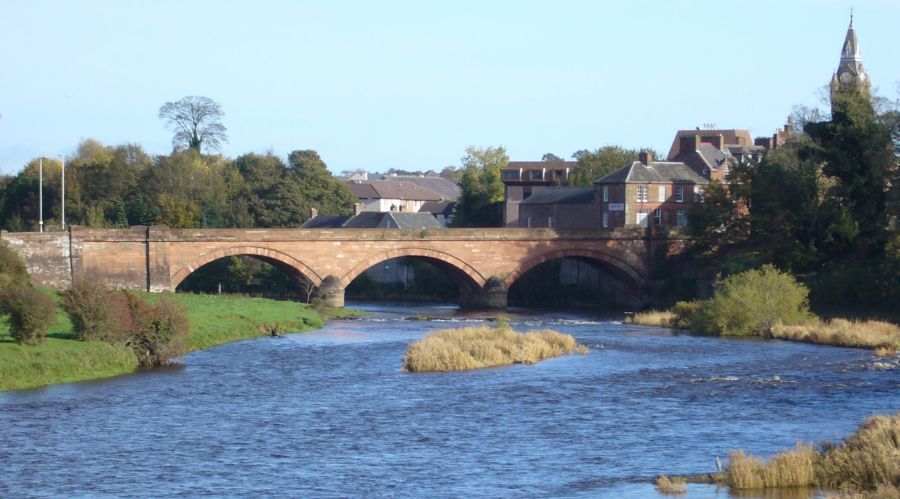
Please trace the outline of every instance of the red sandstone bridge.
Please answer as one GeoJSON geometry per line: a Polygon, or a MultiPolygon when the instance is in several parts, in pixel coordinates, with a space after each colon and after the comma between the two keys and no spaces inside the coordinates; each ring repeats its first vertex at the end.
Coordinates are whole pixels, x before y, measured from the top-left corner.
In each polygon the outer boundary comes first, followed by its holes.
{"type": "Polygon", "coordinates": [[[520,276],[541,263],[559,258],[572,257],[593,262],[632,291],[638,302],[645,301],[652,264],[684,249],[684,240],[679,237],[653,234],[644,229],[563,230],[490,228],[473,229],[171,229],[161,226],[139,226],[126,229],[97,230],[74,227],[67,232],[47,233],[1,233],[0,237],[22,256],[36,284],[64,289],[80,277],[90,275],[113,287],[157,292],[175,291],[179,284],[201,266],[221,258],[237,255],[254,257],[273,265],[297,280],[311,283],[329,304],[343,306],[345,288],[360,274],[383,261],[400,257],[421,258],[443,270],[459,284],[462,305],[472,307],[505,308],[508,289],[520,276]]]}

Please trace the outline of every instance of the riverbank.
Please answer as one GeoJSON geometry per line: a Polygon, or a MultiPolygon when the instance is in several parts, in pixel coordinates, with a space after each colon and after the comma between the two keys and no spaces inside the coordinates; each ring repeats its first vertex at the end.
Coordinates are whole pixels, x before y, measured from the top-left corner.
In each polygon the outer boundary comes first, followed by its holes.
{"type": "MultiPolygon", "coordinates": [[[[839,318],[824,320],[815,318],[805,323],[792,325],[776,324],[763,336],[771,338],[833,346],[874,350],[877,355],[895,355],[900,348],[900,326],[888,322],[871,320],[851,321],[839,318]]],[[[690,318],[685,318],[672,311],[649,310],[627,316],[625,322],[640,325],[678,329],[690,322],[690,318]]]]}
{"type": "MultiPolygon", "coordinates": [[[[60,309],[57,313],[57,321],[50,329],[45,341],[38,346],[18,345],[11,339],[6,322],[0,321],[0,391],[29,388],[52,384],[95,379],[130,373],[137,368],[137,359],[129,348],[96,341],[84,342],[76,338],[67,315],[60,309]]],[[[292,302],[232,296],[171,293],[162,294],[140,293],[151,302],[165,296],[185,307],[191,326],[191,333],[187,341],[188,352],[203,349],[226,343],[284,332],[295,332],[320,328],[323,324],[322,315],[304,305],[292,302]]]]}

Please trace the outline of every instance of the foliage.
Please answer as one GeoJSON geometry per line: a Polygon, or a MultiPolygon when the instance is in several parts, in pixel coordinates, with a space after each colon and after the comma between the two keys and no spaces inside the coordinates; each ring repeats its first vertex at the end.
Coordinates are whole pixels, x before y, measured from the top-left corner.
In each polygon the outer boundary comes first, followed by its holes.
{"type": "Polygon", "coordinates": [[[30,278],[24,262],[19,255],[15,251],[11,249],[5,241],[0,240],[0,290],[10,286],[26,286],[30,284],[30,278]]]}
{"type": "Polygon", "coordinates": [[[127,342],[135,353],[141,366],[158,366],[168,364],[171,359],[184,355],[186,351],[185,341],[190,333],[190,325],[184,310],[171,300],[161,299],[154,305],[150,305],[138,295],[123,291],[133,325],[127,342]]]}
{"type": "Polygon", "coordinates": [[[176,148],[184,147],[193,149],[199,153],[202,145],[218,150],[223,142],[227,142],[227,129],[221,122],[224,115],[221,105],[209,98],[200,96],[188,96],[174,102],[167,102],[159,109],[159,118],[165,120],[168,126],[174,130],[173,145],[176,148]]]}
{"type": "MultiPolygon", "coordinates": [[[[635,149],[627,149],[620,146],[607,145],[595,150],[580,150],[571,155],[579,163],[570,180],[570,185],[590,187],[596,180],[638,160],[640,151],[635,149]]],[[[657,157],[656,153],[652,154],[657,157]]]]}
{"type": "Polygon", "coordinates": [[[70,317],[75,335],[80,339],[86,341],[100,340],[112,343],[121,343],[127,341],[127,336],[133,327],[133,321],[126,301],[123,295],[108,289],[95,279],[87,277],[77,280],[68,290],[62,291],[60,305],[70,317]]]}
{"type": "Polygon", "coordinates": [[[808,290],[788,274],[779,271],[772,266],[767,265],[757,270],[751,270],[731,276],[717,283],[714,295],[711,299],[704,301],[694,315],[691,324],[691,330],[702,334],[725,335],[766,335],[776,323],[795,324],[807,322],[810,317],[807,304],[808,290]]]}
{"type": "Polygon", "coordinates": [[[8,316],[7,320],[12,338],[19,344],[35,345],[43,341],[48,329],[56,319],[56,303],[45,293],[29,286],[17,286],[8,286],[0,295],[0,313],[8,316]]]}
{"type": "Polygon", "coordinates": [[[461,160],[463,172],[460,182],[462,192],[457,210],[453,218],[453,226],[464,227],[499,227],[502,223],[501,205],[504,199],[504,185],[501,179],[501,170],[508,165],[509,160],[505,147],[495,147],[479,148],[471,146],[466,149],[466,154],[461,160]]]}
{"type": "Polygon", "coordinates": [[[742,451],[733,452],[729,454],[729,463],[726,475],[726,482],[734,489],[753,489],[816,486],[815,467],[819,458],[818,453],[814,447],[808,444],[798,443],[794,449],[784,451],[772,457],[766,462],[759,458],[747,455],[742,451]]]}
{"type": "Polygon", "coordinates": [[[672,317],[669,324],[672,328],[684,330],[690,329],[693,321],[694,316],[700,308],[702,302],[698,301],[678,301],[673,307],[671,311],[672,317]]]}

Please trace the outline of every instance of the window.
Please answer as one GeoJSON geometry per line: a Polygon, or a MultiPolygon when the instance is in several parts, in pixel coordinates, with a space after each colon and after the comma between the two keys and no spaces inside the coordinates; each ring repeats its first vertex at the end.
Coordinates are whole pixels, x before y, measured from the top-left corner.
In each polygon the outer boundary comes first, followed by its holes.
{"type": "Polygon", "coordinates": [[[543,180],[544,176],[544,174],[543,169],[534,169],[536,170],[531,170],[530,175],[531,180],[543,180]]]}
{"type": "Polygon", "coordinates": [[[644,227],[648,227],[648,213],[643,210],[636,213],[636,224],[644,227]]]}
{"type": "Polygon", "coordinates": [[[647,186],[638,186],[636,193],[636,202],[648,202],[648,190],[647,186]]]}
{"type": "Polygon", "coordinates": [[[566,171],[564,170],[556,170],[555,169],[554,174],[556,180],[564,180],[566,177],[566,171]]]}
{"type": "Polygon", "coordinates": [[[662,211],[661,209],[658,209],[654,210],[654,224],[659,226],[662,222],[662,211]]]}
{"type": "Polygon", "coordinates": [[[676,223],[677,227],[686,227],[687,225],[687,215],[686,211],[682,210],[678,210],[676,216],[676,223]]]}
{"type": "Polygon", "coordinates": [[[553,227],[553,217],[548,217],[548,227],[551,228],[553,227]]]}
{"type": "Polygon", "coordinates": [[[679,185],[676,189],[676,202],[680,203],[684,202],[684,187],[679,185]]]}
{"type": "Polygon", "coordinates": [[[602,196],[603,202],[608,202],[609,200],[609,190],[608,186],[604,185],[602,191],[602,196]]]}
{"type": "Polygon", "coordinates": [[[666,198],[666,190],[665,185],[659,185],[658,188],[658,201],[661,202],[665,202],[666,198]]]}
{"type": "Polygon", "coordinates": [[[602,227],[604,228],[608,228],[609,226],[609,213],[607,212],[603,212],[602,215],[602,227]]]}
{"type": "Polygon", "coordinates": [[[516,181],[520,179],[520,171],[516,169],[512,169],[508,170],[502,170],[502,180],[512,181],[516,181]]]}
{"type": "Polygon", "coordinates": [[[694,188],[694,202],[697,203],[703,203],[704,201],[704,190],[702,187],[696,186],[694,188]]]}
{"type": "Polygon", "coordinates": [[[532,227],[532,217],[528,216],[530,217],[527,217],[527,227],[530,228],[532,227]]]}

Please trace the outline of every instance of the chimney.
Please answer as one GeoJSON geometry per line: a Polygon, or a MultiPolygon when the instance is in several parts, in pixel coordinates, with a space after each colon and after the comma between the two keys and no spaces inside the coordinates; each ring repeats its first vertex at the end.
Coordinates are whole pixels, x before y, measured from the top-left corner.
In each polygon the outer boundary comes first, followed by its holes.
{"type": "Polygon", "coordinates": [[[642,150],[639,154],[639,158],[641,163],[646,166],[650,166],[653,161],[653,157],[652,152],[646,150],[642,150]]]}
{"type": "Polygon", "coordinates": [[[311,208],[310,211],[310,217],[308,218],[312,219],[316,218],[318,215],[318,210],[315,208],[311,208]]]}

